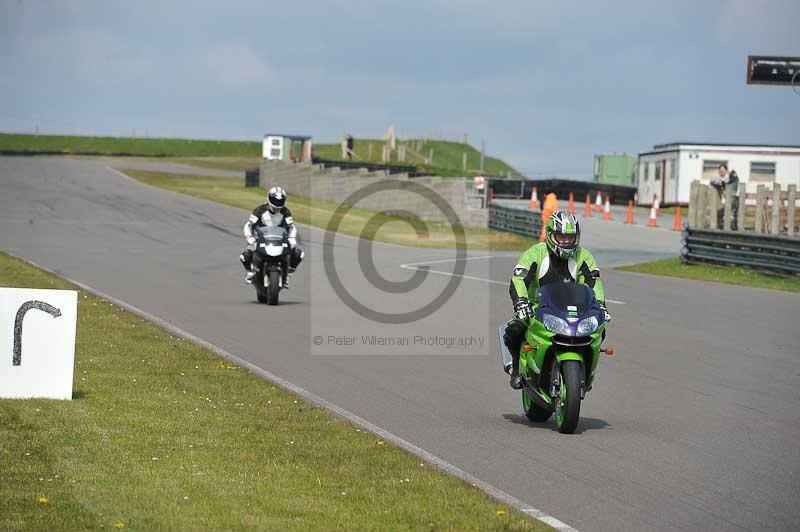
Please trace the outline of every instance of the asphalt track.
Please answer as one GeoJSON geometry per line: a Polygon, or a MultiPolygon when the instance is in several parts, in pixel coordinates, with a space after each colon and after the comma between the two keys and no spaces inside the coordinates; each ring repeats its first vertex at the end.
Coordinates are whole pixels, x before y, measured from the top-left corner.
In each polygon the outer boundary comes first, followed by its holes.
{"type": "MultiPolygon", "coordinates": [[[[608,297],[626,304],[610,305],[615,320],[608,337],[618,354],[602,360],[596,387],[586,396],[577,435],[559,435],[551,423],[536,427],[522,418],[519,394],[510,390],[496,355],[494,327],[508,312],[506,280],[516,258],[508,253],[469,252],[464,277],[454,295],[434,314],[412,325],[379,325],[354,314],[331,293],[321,257],[322,230],[303,228],[308,256],[280,307],[257,306],[236,258],[242,247],[240,229],[246,215],[240,210],[151,188],[116,174],[101,161],[0,157],[0,248],[45,266],[142,309],[294,383],[383,428],[582,531],[659,530],[792,530],[800,523],[800,333],[797,328],[798,294],[603,271],[608,297]],[[485,346],[456,352],[443,347],[343,349],[312,344],[316,335],[374,334],[403,336],[413,329],[426,337],[439,335],[485,337],[485,346]]],[[[584,243],[593,250],[601,265],[664,256],[664,243],[678,243],[675,233],[645,228],[603,227],[597,222],[585,226],[584,243]]],[[[336,238],[334,259],[343,283],[365,304],[386,311],[403,311],[411,302],[405,296],[385,297],[366,284],[356,257],[357,239],[336,238]]],[[[452,252],[374,244],[376,268],[393,281],[408,279],[412,269],[427,263],[432,271],[453,271],[452,252]]],[[[429,273],[414,296],[420,300],[443,289],[451,275],[429,273]]]]}

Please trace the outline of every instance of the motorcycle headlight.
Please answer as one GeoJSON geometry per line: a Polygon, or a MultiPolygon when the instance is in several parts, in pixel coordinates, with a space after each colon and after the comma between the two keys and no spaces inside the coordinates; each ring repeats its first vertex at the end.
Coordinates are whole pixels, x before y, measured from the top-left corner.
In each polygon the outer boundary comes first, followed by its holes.
{"type": "Polygon", "coordinates": [[[282,255],[283,251],[283,247],[279,245],[267,245],[266,248],[266,253],[270,256],[278,256],[282,255]]]}
{"type": "Polygon", "coordinates": [[[560,334],[569,335],[569,327],[567,323],[564,319],[554,316],[550,314],[543,314],[542,322],[549,331],[560,334]]]}
{"type": "Polygon", "coordinates": [[[595,316],[591,316],[588,318],[584,319],[578,323],[577,331],[578,335],[588,335],[592,333],[597,330],[598,326],[598,321],[595,316]]]}

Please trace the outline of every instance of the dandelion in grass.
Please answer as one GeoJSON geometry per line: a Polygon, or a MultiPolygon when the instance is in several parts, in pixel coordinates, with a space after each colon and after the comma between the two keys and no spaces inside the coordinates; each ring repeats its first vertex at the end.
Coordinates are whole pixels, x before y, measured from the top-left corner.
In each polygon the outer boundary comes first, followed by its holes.
{"type": "Polygon", "coordinates": [[[49,501],[48,501],[47,497],[43,496],[39,496],[38,501],[41,504],[48,504],[49,501]]]}

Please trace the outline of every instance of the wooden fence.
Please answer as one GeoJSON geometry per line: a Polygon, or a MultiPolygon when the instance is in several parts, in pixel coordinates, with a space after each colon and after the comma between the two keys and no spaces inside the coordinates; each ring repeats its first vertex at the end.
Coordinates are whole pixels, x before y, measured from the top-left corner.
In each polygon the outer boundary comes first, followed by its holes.
{"type": "Polygon", "coordinates": [[[733,218],[734,197],[732,188],[726,187],[722,193],[716,188],[696,180],[691,185],[688,219],[688,226],[697,229],[718,229],[730,232],[736,225],[735,231],[753,231],[758,234],[784,235],[797,238],[800,225],[800,211],[797,207],[796,185],[789,185],[784,192],[780,184],[775,183],[769,188],[765,185],[759,183],[756,193],[746,193],[746,183],[739,183],[739,202],[735,222],[733,218]]]}

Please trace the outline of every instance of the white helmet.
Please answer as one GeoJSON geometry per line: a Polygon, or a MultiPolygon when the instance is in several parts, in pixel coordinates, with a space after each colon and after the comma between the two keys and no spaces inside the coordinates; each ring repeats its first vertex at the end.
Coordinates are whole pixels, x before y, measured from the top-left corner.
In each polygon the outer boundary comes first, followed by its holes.
{"type": "Polygon", "coordinates": [[[270,212],[274,213],[284,206],[286,201],[286,192],[280,186],[276,186],[269,189],[267,196],[267,201],[270,212]]]}

